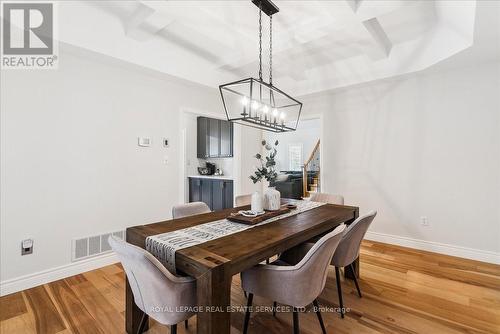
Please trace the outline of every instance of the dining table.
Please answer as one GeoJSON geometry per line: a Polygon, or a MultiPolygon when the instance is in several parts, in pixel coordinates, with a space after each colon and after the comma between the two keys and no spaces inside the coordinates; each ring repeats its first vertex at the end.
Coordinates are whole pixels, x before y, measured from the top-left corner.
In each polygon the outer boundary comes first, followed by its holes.
{"type": "MultiPolygon", "coordinates": [[[[231,284],[233,276],[293,247],[307,241],[317,239],[342,224],[351,224],[359,215],[359,207],[325,204],[316,208],[261,225],[185,248],[179,249],[175,252],[175,267],[178,274],[188,275],[196,279],[196,290],[198,306],[210,311],[197,313],[197,334],[230,334],[231,284]]],[[[126,241],[136,246],[146,249],[146,238],[153,236],[187,228],[223,219],[240,210],[247,210],[250,206],[246,206],[153,223],[126,228],[126,241]]],[[[125,323],[127,333],[134,334],[138,332],[139,324],[144,313],[136,306],[128,280],[126,280],[126,298],[125,323]]],[[[353,275],[359,275],[359,258],[353,264],[354,273],[348,266],[344,271],[345,278],[353,278],[353,275]]]]}

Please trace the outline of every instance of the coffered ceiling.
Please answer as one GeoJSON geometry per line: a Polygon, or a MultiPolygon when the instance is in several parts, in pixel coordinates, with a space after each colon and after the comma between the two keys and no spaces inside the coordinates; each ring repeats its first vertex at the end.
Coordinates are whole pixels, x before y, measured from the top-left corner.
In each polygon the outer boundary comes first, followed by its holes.
{"type": "MultiPolygon", "coordinates": [[[[274,17],[273,73],[274,83],[291,94],[302,95],[422,70],[471,46],[473,42],[476,2],[464,0],[421,1],[403,0],[380,1],[366,0],[304,1],[274,1],[281,11],[274,17]]],[[[64,42],[212,87],[245,77],[258,75],[258,10],[249,0],[219,1],[145,1],[129,0],[125,1],[71,1],[59,3],[59,37],[64,42]]],[[[264,17],[264,47],[265,75],[267,75],[268,54],[268,18],[264,17]]]]}

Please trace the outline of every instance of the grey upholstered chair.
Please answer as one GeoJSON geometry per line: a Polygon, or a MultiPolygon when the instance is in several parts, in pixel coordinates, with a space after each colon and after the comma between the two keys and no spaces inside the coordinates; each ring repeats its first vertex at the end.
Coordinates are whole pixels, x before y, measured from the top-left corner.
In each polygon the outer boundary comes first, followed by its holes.
{"type": "Polygon", "coordinates": [[[235,197],[235,203],[236,207],[244,206],[252,204],[251,203],[251,194],[246,194],[248,195],[240,195],[235,197]]]}
{"type": "MultiPolygon", "coordinates": [[[[355,284],[359,297],[363,297],[362,296],[352,263],[356,260],[359,254],[361,243],[370,225],[377,213],[376,211],[372,211],[367,214],[358,218],[348,226],[341,241],[334,254],[331,263],[335,268],[340,310],[341,310],[341,317],[344,318],[342,293],[339,268],[349,266],[354,274],[353,276],[355,284]]],[[[307,242],[288,250],[282,255],[281,259],[291,264],[295,263],[305,256],[310,249],[314,246],[315,243],[307,242]]]]}
{"type": "Polygon", "coordinates": [[[160,323],[166,325],[170,325],[171,333],[175,334],[177,330],[177,323],[184,321],[187,328],[187,319],[195,314],[190,312],[178,312],[178,310],[191,308],[195,306],[197,302],[196,295],[196,282],[194,278],[188,277],[178,277],[169,272],[153,255],[143,249],[139,248],[111,235],[108,240],[111,247],[118,257],[123,266],[133,293],[135,303],[145,314],[142,318],[139,327],[138,333],[142,333],[146,323],[146,314],[160,323]]]}
{"type": "Polygon", "coordinates": [[[341,317],[344,318],[342,294],[339,268],[349,266],[353,274],[355,285],[360,299],[362,296],[352,263],[358,258],[362,241],[368,229],[377,213],[376,211],[372,211],[367,214],[358,218],[348,226],[344,235],[332,258],[331,264],[335,266],[335,270],[339,300],[339,304],[341,311],[341,317]]]}
{"type": "Polygon", "coordinates": [[[176,219],[199,214],[207,213],[211,212],[210,207],[209,209],[208,205],[203,202],[192,202],[190,203],[182,204],[174,206],[172,209],[172,215],[173,219],[176,219]]]}
{"type": "Polygon", "coordinates": [[[324,193],[311,193],[310,198],[311,201],[318,202],[333,204],[344,205],[344,197],[340,195],[336,195],[324,193]]]}
{"type": "Polygon", "coordinates": [[[280,303],[293,307],[293,320],[294,334],[299,333],[299,321],[297,308],[303,307],[312,303],[315,306],[317,315],[323,333],[326,333],[319,308],[317,298],[323,290],[326,282],[328,266],[341,239],[346,225],[341,225],[334,230],[323,237],[310,249],[300,262],[294,265],[289,265],[279,259],[269,265],[260,264],[241,273],[241,277],[243,290],[249,293],[247,304],[248,308],[245,316],[243,334],[247,333],[248,324],[250,316],[250,308],[252,304],[254,294],[267,298],[280,303]]]}

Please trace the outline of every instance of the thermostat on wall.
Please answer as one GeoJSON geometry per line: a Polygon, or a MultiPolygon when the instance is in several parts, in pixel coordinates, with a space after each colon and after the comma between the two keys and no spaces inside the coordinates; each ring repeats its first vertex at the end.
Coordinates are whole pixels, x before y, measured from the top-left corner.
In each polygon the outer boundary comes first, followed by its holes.
{"type": "Polygon", "coordinates": [[[151,138],[147,137],[139,137],[138,140],[138,145],[142,147],[147,147],[151,146],[151,138]]]}

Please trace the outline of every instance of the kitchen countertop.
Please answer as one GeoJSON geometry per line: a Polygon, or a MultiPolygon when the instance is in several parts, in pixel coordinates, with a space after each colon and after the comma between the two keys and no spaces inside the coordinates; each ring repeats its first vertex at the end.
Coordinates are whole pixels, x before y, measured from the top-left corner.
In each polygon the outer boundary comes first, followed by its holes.
{"type": "Polygon", "coordinates": [[[189,175],[188,178],[198,178],[215,179],[231,180],[235,179],[233,177],[224,175],[220,176],[212,175],[189,175]]]}

